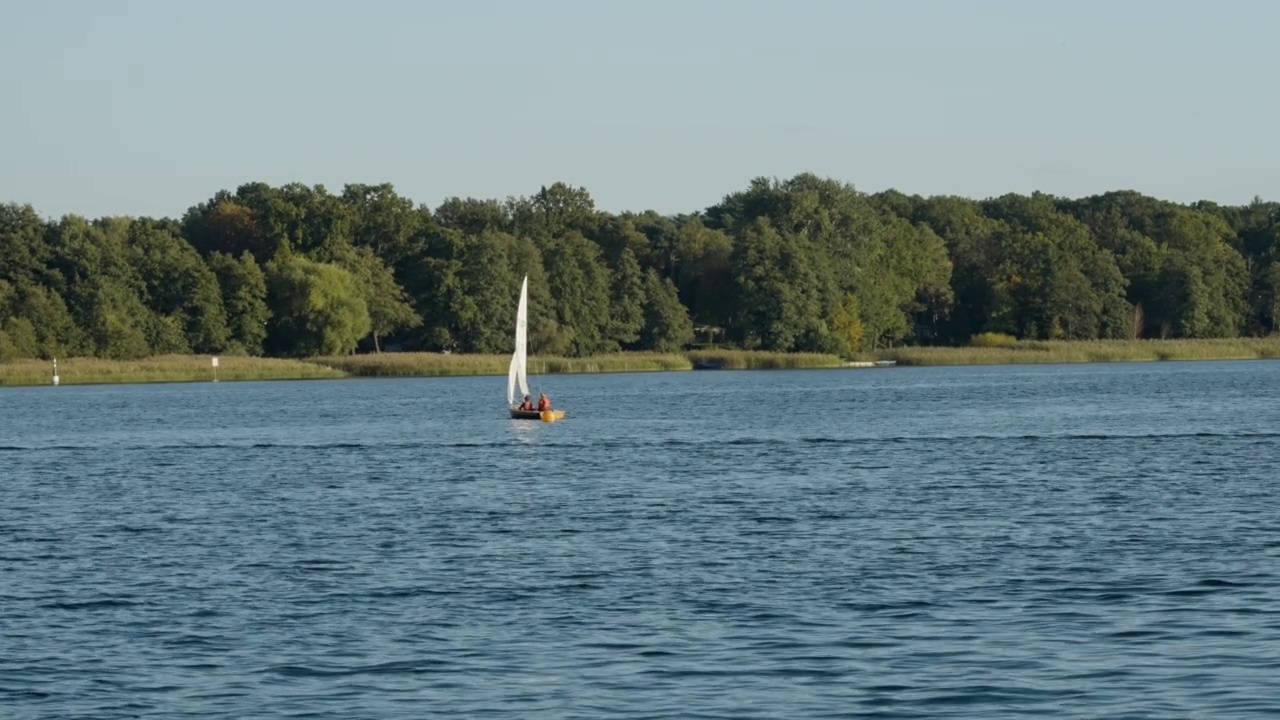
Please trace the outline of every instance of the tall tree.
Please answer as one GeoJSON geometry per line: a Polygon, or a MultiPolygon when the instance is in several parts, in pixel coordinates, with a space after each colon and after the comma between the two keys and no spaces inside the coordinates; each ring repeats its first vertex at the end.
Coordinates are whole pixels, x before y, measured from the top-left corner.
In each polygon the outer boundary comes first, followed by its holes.
{"type": "Polygon", "coordinates": [[[822,309],[816,297],[816,279],[813,269],[813,261],[801,239],[793,234],[780,232],[766,217],[758,217],[741,230],[736,240],[731,261],[736,288],[735,311],[730,320],[731,331],[744,347],[780,351],[794,350],[802,339],[819,321],[822,309]]]}
{"type": "Polygon", "coordinates": [[[147,220],[132,222],[129,229],[128,244],[132,264],[137,268],[145,287],[145,302],[166,328],[176,330],[178,338],[164,344],[173,352],[217,353],[227,348],[230,337],[226,312],[217,278],[192,247],[160,224],[147,220]]]}
{"type": "Polygon", "coordinates": [[[267,291],[265,275],[251,253],[245,249],[238,258],[226,253],[215,251],[209,255],[208,264],[217,280],[228,318],[229,350],[234,353],[258,356],[263,353],[271,313],[267,305],[267,291]]]}
{"type": "Polygon", "coordinates": [[[628,347],[636,343],[645,324],[646,284],[645,275],[630,247],[623,247],[611,272],[610,313],[606,336],[609,341],[620,347],[628,347]]]}
{"type": "Polygon", "coordinates": [[[360,339],[369,334],[371,324],[368,309],[357,281],[350,272],[334,264],[317,262],[300,255],[288,255],[272,259],[266,267],[268,302],[272,312],[267,343],[276,354],[299,356],[339,355],[353,352],[360,339]]]}
{"type": "Polygon", "coordinates": [[[356,283],[368,311],[370,323],[369,337],[375,352],[381,352],[380,339],[402,330],[409,330],[422,325],[422,319],[416,311],[408,294],[397,281],[392,270],[368,245],[354,246],[340,238],[332,238],[321,248],[311,256],[320,262],[331,263],[348,271],[356,283]]]}
{"type": "Polygon", "coordinates": [[[639,334],[639,348],[660,352],[676,352],[694,340],[693,326],[687,310],[680,302],[676,288],[669,278],[662,278],[653,267],[644,273],[643,288],[644,295],[643,312],[643,325],[639,334]]]}

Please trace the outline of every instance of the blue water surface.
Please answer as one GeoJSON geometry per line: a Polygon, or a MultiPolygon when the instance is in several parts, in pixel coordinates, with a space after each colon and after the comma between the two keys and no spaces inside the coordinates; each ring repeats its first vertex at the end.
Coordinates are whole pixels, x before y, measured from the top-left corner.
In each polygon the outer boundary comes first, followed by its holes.
{"type": "Polygon", "coordinates": [[[505,414],[505,377],[0,388],[0,716],[9,720],[88,718],[916,718],[1275,717],[1280,714],[1280,362],[1216,362],[1049,366],[631,374],[534,378],[569,415],[557,424],[509,420],[505,414]]]}

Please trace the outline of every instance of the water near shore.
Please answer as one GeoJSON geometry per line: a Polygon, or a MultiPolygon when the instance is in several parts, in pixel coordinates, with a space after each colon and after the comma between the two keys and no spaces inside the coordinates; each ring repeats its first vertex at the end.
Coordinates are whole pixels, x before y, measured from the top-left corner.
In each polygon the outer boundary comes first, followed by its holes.
{"type": "Polygon", "coordinates": [[[566,375],[536,379],[569,417],[555,424],[509,421],[504,414],[505,380],[495,377],[7,388],[0,395],[0,714],[8,720],[68,718],[424,718],[1197,717],[1264,718],[1280,714],[1280,544],[1275,509],[1280,443],[1280,362],[1208,362],[765,372],[566,375]]]}

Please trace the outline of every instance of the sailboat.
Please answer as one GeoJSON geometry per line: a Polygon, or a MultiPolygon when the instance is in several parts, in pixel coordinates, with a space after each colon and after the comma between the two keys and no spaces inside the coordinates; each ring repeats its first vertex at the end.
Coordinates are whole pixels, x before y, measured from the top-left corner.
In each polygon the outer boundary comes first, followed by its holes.
{"type": "Polygon", "coordinates": [[[511,418],[518,419],[541,420],[545,422],[553,422],[564,417],[565,410],[520,410],[516,398],[515,389],[519,387],[522,398],[530,393],[527,380],[527,344],[528,280],[526,275],[522,282],[520,297],[518,302],[514,350],[509,367],[507,389],[507,400],[511,418]]]}

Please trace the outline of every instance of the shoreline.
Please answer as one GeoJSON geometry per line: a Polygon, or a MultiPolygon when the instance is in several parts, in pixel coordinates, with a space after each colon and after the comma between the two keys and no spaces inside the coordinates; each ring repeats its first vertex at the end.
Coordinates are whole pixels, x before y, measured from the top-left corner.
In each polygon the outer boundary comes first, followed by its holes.
{"type": "MultiPolygon", "coordinates": [[[[1251,360],[1280,359],[1280,335],[1264,338],[1205,340],[1029,341],[1001,347],[941,347],[919,346],[877,350],[851,359],[821,354],[731,350],[702,350],[677,353],[626,352],[582,358],[530,357],[529,368],[532,374],[598,374],[618,372],[815,369],[882,369],[886,364],[904,368],[967,365],[1008,365],[1251,360]]],[[[465,377],[506,375],[510,357],[506,355],[448,355],[437,353],[385,353],[300,359],[219,356],[217,382],[335,379],[379,377],[465,377]]],[[[92,358],[58,359],[59,385],[141,384],[214,381],[214,369],[210,355],[172,355],[121,361],[92,358]]],[[[0,364],[0,387],[52,385],[53,364],[43,360],[21,360],[0,364]]]]}

